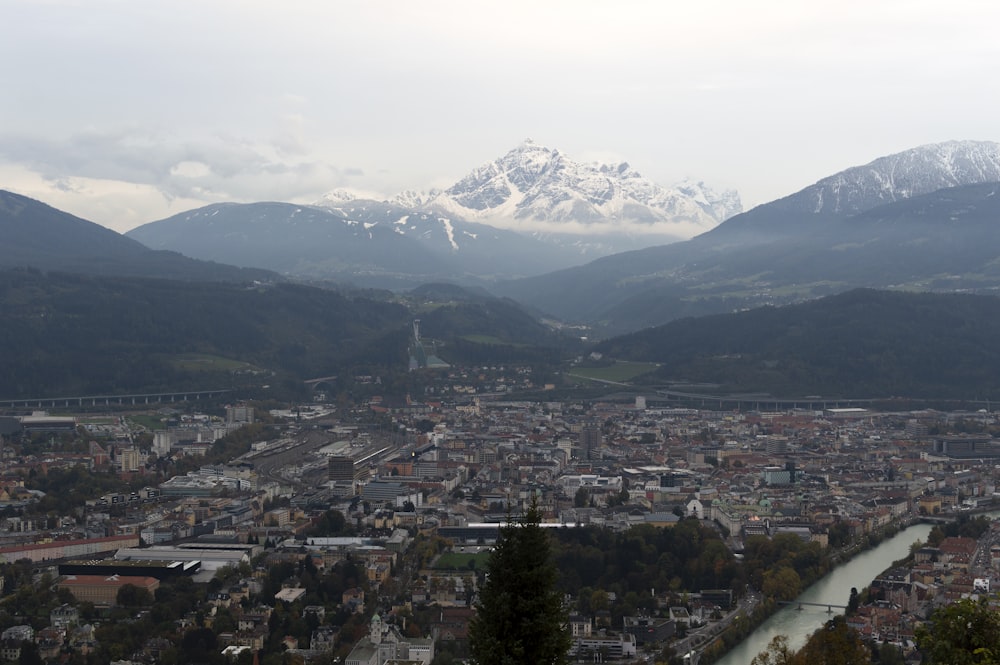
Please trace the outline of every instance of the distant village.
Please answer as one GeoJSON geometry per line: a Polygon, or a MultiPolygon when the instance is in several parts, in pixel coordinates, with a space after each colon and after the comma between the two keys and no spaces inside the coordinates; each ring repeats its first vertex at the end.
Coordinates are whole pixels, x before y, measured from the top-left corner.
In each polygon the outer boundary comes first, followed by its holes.
{"type": "MultiPolygon", "coordinates": [[[[599,526],[622,531],[641,524],[670,529],[682,520],[697,519],[719,532],[732,552],[741,554],[748,537],[788,534],[848,556],[868,538],[924,520],[947,521],[992,509],[997,492],[1000,452],[989,431],[998,425],[992,412],[881,411],[865,408],[718,411],[633,392],[591,401],[519,401],[511,397],[532,378],[526,369],[486,367],[476,370],[446,369],[442,383],[425,394],[397,400],[376,396],[348,408],[331,403],[318,385],[313,403],[266,409],[240,403],[209,410],[196,402],[150,405],[142,411],[37,412],[0,418],[0,563],[29,566],[36,585],[43,575],[62,600],[41,619],[3,615],[0,661],[18,661],[25,644],[34,644],[42,662],[64,662],[96,649],[100,624],[123,599],[122,588],[152,600],[161,586],[185,576],[212,589],[194,613],[176,620],[178,632],[214,627],[218,650],[237,662],[249,662],[275,639],[274,612],[303,619],[297,634],[279,635],[283,659],[362,665],[443,662],[441,648],[462,656],[481,572],[473,562],[487,556],[505,520],[536,501],[551,527],[599,526]],[[47,497],[30,480],[74,468],[117,477],[122,489],[94,494],[60,514],[39,514],[30,508],[47,497]],[[339,592],[334,603],[313,604],[302,575],[334,570],[347,562],[360,571],[356,585],[339,592]],[[248,451],[219,463],[201,463],[220,439],[265,422],[269,437],[251,442],[248,451]],[[280,562],[293,572],[260,603],[270,567],[280,562]],[[316,535],[333,510],[344,518],[339,532],[316,535]],[[429,608],[433,617],[418,635],[410,617],[429,608]],[[345,633],[344,617],[352,617],[353,634],[345,633]],[[187,472],[170,474],[181,463],[187,472]]],[[[991,591],[1000,569],[1000,533],[995,524],[981,537],[940,537],[914,548],[912,564],[883,572],[848,620],[859,634],[912,650],[915,627],[942,603],[991,591]]],[[[682,605],[670,589],[653,589],[659,611],[649,616],[627,616],[616,626],[599,613],[571,613],[574,658],[645,662],[676,639],[713,634],[755,602],[744,590],[686,589],[682,605]]],[[[133,653],[120,654],[115,664],[159,662],[169,644],[151,637],[133,653]]],[[[7,585],[1,592],[7,600],[18,590],[7,585]]]]}

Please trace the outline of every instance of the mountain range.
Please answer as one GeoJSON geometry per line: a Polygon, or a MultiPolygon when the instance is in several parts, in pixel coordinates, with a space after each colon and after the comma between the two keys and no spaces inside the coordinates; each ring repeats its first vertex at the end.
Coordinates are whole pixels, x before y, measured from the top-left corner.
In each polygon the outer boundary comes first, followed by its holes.
{"type": "Polygon", "coordinates": [[[620,251],[685,239],[711,228],[742,209],[737,192],[717,194],[703,183],[687,182],[670,189],[648,181],[625,163],[611,165],[575,163],[556,150],[526,141],[499,159],[479,167],[447,190],[424,193],[405,192],[390,200],[363,199],[341,189],[329,193],[313,207],[281,203],[216,204],[140,226],[126,235],[152,248],[177,251],[196,258],[271,269],[295,278],[346,280],[367,286],[404,288],[430,281],[450,280],[473,284],[540,274],[620,251]]]}
{"type": "Polygon", "coordinates": [[[879,158],[866,165],[851,168],[821,180],[786,200],[786,207],[804,212],[852,215],[914,196],[961,185],[1000,181],[1000,145],[992,142],[962,141],[952,141],[924,146],[879,158]]]}
{"type": "Polygon", "coordinates": [[[0,305],[7,390],[20,395],[51,394],[52,390],[109,392],[194,385],[231,376],[230,362],[262,376],[280,376],[290,389],[310,373],[403,365],[412,318],[457,362],[549,362],[581,347],[538,322],[547,315],[589,325],[597,337],[650,328],[596,347],[603,354],[664,363],[656,380],[728,382],[733,389],[821,391],[802,377],[821,376],[824,387],[846,394],[862,384],[871,394],[895,391],[959,394],[964,371],[985,395],[995,363],[990,353],[975,352],[995,334],[994,298],[970,298],[955,292],[995,294],[1000,287],[1000,144],[984,142],[951,142],[920,147],[843,171],[787,197],[734,216],[690,240],[607,256],[581,266],[499,283],[498,278],[544,262],[554,243],[477,222],[456,222],[429,207],[433,198],[412,195],[410,205],[343,200],[338,208],[272,203],[214,205],[145,227],[215,260],[234,248],[244,267],[234,267],[150,247],[31,199],[0,190],[0,268],[32,268],[0,271],[0,305]],[[362,295],[281,283],[292,273],[307,281],[334,276],[399,287],[419,278],[444,276],[478,286],[474,290],[440,282],[399,294],[372,291],[362,295]],[[948,292],[909,299],[906,294],[850,291],[856,287],[948,292]],[[741,312],[680,322],[676,319],[724,312],[741,312]],[[816,301],[778,309],[766,305],[816,301]],[[926,357],[926,371],[912,368],[926,357]]]}
{"type": "Polygon", "coordinates": [[[317,207],[277,203],[217,204],[138,227],[127,235],[155,249],[168,249],[206,260],[266,268],[297,279],[348,281],[359,285],[403,289],[434,280],[484,286],[561,320],[593,326],[599,336],[630,331],[681,317],[798,301],[858,287],[985,290],[1000,285],[991,264],[996,237],[988,219],[996,202],[988,185],[1000,181],[1000,145],[992,142],[956,141],[922,146],[844,170],[791,195],[742,213],[735,192],[716,194],[699,183],[666,189],[645,180],[627,165],[577,164],[556,150],[526,141],[500,158],[479,167],[447,190],[427,193],[406,192],[390,201],[361,200],[343,191],[330,192],[317,207]],[[640,243],[642,249],[608,254],[628,243],[640,243]],[[675,233],[705,231],[678,243],[675,233]]]}
{"type": "Polygon", "coordinates": [[[230,387],[298,398],[308,397],[303,379],[337,375],[336,386],[347,387],[355,374],[379,375],[405,372],[413,319],[420,316],[422,339],[431,339],[448,361],[479,364],[530,363],[552,364],[580,345],[577,340],[556,334],[510,302],[448,286],[411,294],[404,303],[390,293],[359,294],[286,282],[244,284],[0,269],[0,349],[0,398],[163,392],[174,390],[230,387]]]}
{"type": "Polygon", "coordinates": [[[846,170],[791,195],[736,216],[688,241],[604,257],[585,265],[498,285],[495,291],[565,320],[593,324],[603,336],[653,326],[683,317],[742,310],[763,305],[789,303],[862,287],[993,293],[1000,288],[1000,229],[996,222],[1000,214],[1000,143],[963,141],[923,146],[846,170]]]}
{"type": "Polygon", "coordinates": [[[238,268],[209,261],[198,261],[174,251],[155,251],[132,239],[123,236],[100,225],[74,216],[30,198],[0,189],[0,268],[32,268],[74,273],[158,277],[176,279],[242,282],[277,279],[277,275],[256,267],[238,268]]]}
{"type": "MultiPolygon", "coordinates": [[[[595,237],[648,236],[656,244],[686,239],[705,231],[743,210],[738,193],[730,190],[718,194],[702,182],[685,181],[671,188],[662,187],[643,177],[625,162],[616,164],[582,163],[571,160],[558,150],[539,145],[528,139],[502,157],[478,167],[448,189],[421,194],[406,191],[393,202],[499,227],[542,235],[581,236],[580,242],[593,243],[595,237]]],[[[329,194],[324,203],[334,198],[329,194]]]]}
{"type": "Polygon", "coordinates": [[[426,212],[415,212],[387,204],[356,201],[337,209],[275,202],[240,204],[215,204],[137,227],[126,236],[153,248],[168,248],[192,257],[237,265],[262,267],[295,279],[348,282],[370,287],[405,289],[424,283],[447,280],[469,284],[487,283],[514,276],[539,274],[557,266],[577,265],[581,259],[571,250],[560,251],[532,237],[476,223],[454,221],[426,212]]]}
{"type": "Polygon", "coordinates": [[[960,294],[911,293],[857,289],[843,293],[784,307],[763,307],[736,313],[684,319],[601,342],[594,349],[610,358],[658,363],[658,367],[643,379],[650,384],[682,391],[741,397],[748,401],[767,394],[801,398],[808,395],[830,398],[885,398],[890,396],[932,398],[998,399],[996,376],[1000,369],[1000,354],[994,341],[1000,333],[1000,298],[960,294]]]}
{"type": "MultiPolygon", "coordinates": [[[[995,221],[1000,212],[1000,145],[991,142],[955,141],[923,146],[842,171],[786,197],[732,217],[689,240],[601,257],[589,263],[544,273],[545,269],[580,262],[579,248],[555,243],[541,231],[531,235],[448,217],[445,208],[479,211],[483,220],[503,208],[517,221],[556,223],[588,200],[595,211],[603,200],[610,210],[626,198],[662,206],[677,199],[636,176],[628,166],[580,166],[553,150],[528,142],[477,170],[445,192],[423,195],[410,193],[391,203],[328,197],[325,207],[281,203],[217,204],[137,228],[124,238],[99,226],[11,193],[0,196],[0,266],[35,266],[46,270],[227,280],[276,279],[276,273],[308,281],[334,280],[403,290],[419,283],[446,281],[488,288],[554,319],[591,326],[600,338],[680,318],[804,300],[860,287],[992,293],[1000,287],[1000,242],[995,221]]],[[[686,204],[673,207],[706,224],[736,209],[733,200],[692,190],[686,204]]],[[[582,213],[580,225],[607,225],[582,213]]]]}

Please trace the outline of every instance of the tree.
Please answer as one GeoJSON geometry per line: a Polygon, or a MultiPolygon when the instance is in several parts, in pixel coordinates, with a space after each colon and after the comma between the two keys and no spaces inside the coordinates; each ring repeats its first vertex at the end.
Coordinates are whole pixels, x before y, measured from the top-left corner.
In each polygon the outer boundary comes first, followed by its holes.
{"type": "Polygon", "coordinates": [[[850,528],[845,522],[839,521],[831,525],[828,529],[828,541],[830,546],[834,548],[842,547],[846,545],[850,542],[850,528]]]}
{"type": "Polygon", "coordinates": [[[996,639],[1000,632],[1000,613],[990,608],[984,601],[977,602],[967,598],[956,603],[937,609],[932,616],[931,627],[923,626],[918,628],[916,635],[919,648],[929,656],[930,662],[939,665],[997,665],[1000,661],[1000,649],[996,645],[996,639]]]}
{"type": "Polygon", "coordinates": [[[788,646],[788,640],[786,636],[782,635],[776,635],[769,643],[766,649],[753,658],[750,665],[791,665],[794,654],[788,646]]]}
{"type": "Polygon", "coordinates": [[[879,646],[877,652],[877,660],[880,665],[905,665],[905,660],[901,648],[884,640],[879,646]]]}
{"type": "Polygon", "coordinates": [[[131,608],[149,606],[153,601],[153,597],[148,590],[132,584],[126,584],[118,589],[116,596],[116,604],[122,606],[131,608]]]}
{"type": "Polygon", "coordinates": [[[524,515],[515,521],[508,516],[508,523],[502,529],[487,566],[487,577],[481,589],[476,615],[470,625],[469,639],[472,662],[476,665],[519,665],[526,663],[545,665],[563,665],[569,662],[567,653],[571,643],[566,613],[561,594],[556,587],[557,572],[551,556],[550,536],[540,527],[541,514],[535,499],[524,515]]]}
{"type": "Polygon", "coordinates": [[[595,612],[608,610],[610,606],[609,596],[607,592],[602,589],[598,589],[593,591],[590,597],[590,609],[595,612]]]}
{"type": "Polygon", "coordinates": [[[351,528],[347,525],[346,519],[342,513],[335,509],[330,509],[321,515],[317,521],[312,535],[321,536],[333,536],[347,534],[351,532],[351,528]]]}
{"type": "Polygon", "coordinates": [[[21,643],[20,650],[20,654],[18,660],[18,665],[43,665],[43,661],[39,653],[37,644],[29,640],[26,640],[21,643]]]}
{"type": "Polygon", "coordinates": [[[870,665],[871,653],[854,630],[849,627],[843,617],[836,617],[814,633],[803,648],[796,655],[796,662],[805,665],[870,665]]]}
{"type": "Polygon", "coordinates": [[[847,614],[853,614],[857,612],[860,605],[860,598],[856,587],[852,587],[851,589],[847,607],[847,614]]]}
{"type": "Polygon", "coordinates": [[[779,566],[778,568],[766,571],[763,576],[762,592],[767,596],[781,600],[792,600],[800,593],[802,584],[800,576],[793,568],[786,566],[779,566]]]}
{"type": "Polygon", "coordinates": [[[211,654],[217,650],[217,640],[214,632],[209,628],[195,628],[185,632],[181,641],[180,646],[183,653],[185,662],[207,661],[211,658],[211,654]]]}
{"type": "Polygon", "coordinates": [[[773,638],[765,650],[761,652],[751,661],[751,665],[868,665],[871,661],[871,653],[857,633],[849,627],[843,617],[837,617],[829,621],[812,635],[800,651],[794,653],[789,649],[787,636],[778,635],[773,638]]]}

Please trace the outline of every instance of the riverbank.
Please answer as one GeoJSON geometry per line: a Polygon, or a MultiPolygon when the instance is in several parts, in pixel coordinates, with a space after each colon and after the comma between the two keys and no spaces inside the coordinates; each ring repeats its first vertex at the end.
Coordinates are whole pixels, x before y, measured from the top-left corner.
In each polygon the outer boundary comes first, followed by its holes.
{"type": "Polygon", "coordinates": [[[864,539],[868,546],[855,551],[850,559],[844,560],[807,588],[790,605],[780,606],[774,601],[766,601],[751,615],[742,622],[734,622],[728,630],[700,649],[700,665],[745,665],[764,649],[775,635],[785,635],[789,641],[789,647],[798,650],[813,632],[837,614],[827,612],[827,606],[846,606],[851,587],[862,589],[894,562],[909,555],[912,542],[926,539],[933,525],[922,523],[912,523],[906,527],[872,545],[870,539],[864,539]],[[798,607],[800,602],[816,604],[798,607]]]}

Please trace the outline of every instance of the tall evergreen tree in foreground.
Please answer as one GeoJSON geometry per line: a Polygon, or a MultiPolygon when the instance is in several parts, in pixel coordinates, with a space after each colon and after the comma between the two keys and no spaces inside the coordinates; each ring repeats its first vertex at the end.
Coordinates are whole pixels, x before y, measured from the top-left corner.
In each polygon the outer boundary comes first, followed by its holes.
{"type": "Polygon", "coordinates": [[[571,644],[567,613],[556,585],[557,572],[552,560],[549,536],[540,525],[541,515],[536,500],[524,515],[501,528],[498,540],[487,567],[487,578],[480,591],[476,615],[470,625],[470,646],[473,663],[477,665],[562,665],[568,663],[567,653],[571,644]]]}

